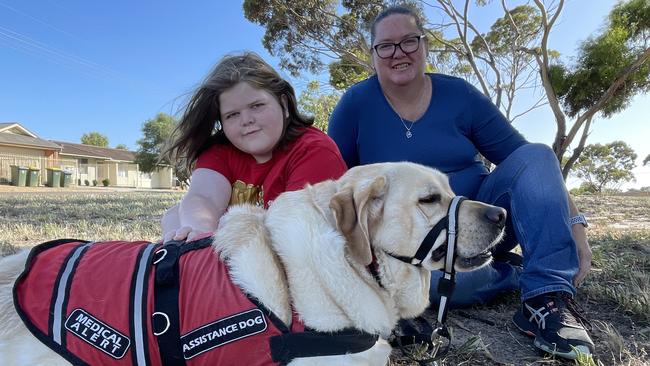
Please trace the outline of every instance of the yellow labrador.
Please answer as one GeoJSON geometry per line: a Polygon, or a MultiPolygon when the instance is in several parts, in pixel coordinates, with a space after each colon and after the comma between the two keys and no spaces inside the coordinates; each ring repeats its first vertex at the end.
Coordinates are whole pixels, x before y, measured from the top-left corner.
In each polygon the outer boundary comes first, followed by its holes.
{"type": "MultiPolygon", "coordinates": [[[[350,329],[379,337],[362,351],[337,355],[292,358],[289,365],[386,365],[391,349],[386,340],[399,319],[419,316],[429,304],[430,271],[442,268],[445,258],[439,254],[446,241],[445,230],[439,235],[419,266],[407,263],[397,257],[413,257],[426,236],[435,224],[446,216],[449,205],[454,196],[445,175],[435,170],[411,163],[383,163],[353,168],[337,181],[328,181],[280,195],[267,211],[251,206],[234,206],[222,218],[213,243],[214,250],[226,264],[232,281],[248,295],[256,299],[288,326],[297,318],[309,329],[328,334],[350,329]]],[[[24,266],[27,254],[21,253],[0,260],[0,365],[48,365],[69,364],[64,359],[41,344],[25,327],[17,314],[12,301],[12,286],[24,266]]],[[[459,207],[455,270],[464,271],[486,264],[490,259],[483,254],[502,238],[505,210],[467,199],[459,207]]]]}

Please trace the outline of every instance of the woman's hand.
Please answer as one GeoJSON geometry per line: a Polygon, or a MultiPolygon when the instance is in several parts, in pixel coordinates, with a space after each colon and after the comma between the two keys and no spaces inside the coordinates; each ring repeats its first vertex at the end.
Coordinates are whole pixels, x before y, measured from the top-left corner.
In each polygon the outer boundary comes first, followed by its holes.
{"type": "Polygon", "coordinates": [[[572,226],[572,234],[576,245],[579,262],[579,269],[573,280],[573,285],[577,287],[581,284],[588,274],[591,268],[592,252],[587,239],[585,227],[579,224],[572,226]]]}

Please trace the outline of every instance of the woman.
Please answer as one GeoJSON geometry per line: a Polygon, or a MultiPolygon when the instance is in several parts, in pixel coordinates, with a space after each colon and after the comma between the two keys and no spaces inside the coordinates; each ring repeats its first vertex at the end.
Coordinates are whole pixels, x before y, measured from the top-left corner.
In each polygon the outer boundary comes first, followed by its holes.
{"type": "Polygon", "coordinates": [[[311,126],[314,119],[302,116],[298,111],[293,87],[255,53],[225,56],[193,94],[175,131],[176,138],[166,154],[183,159],[186,167],[193,168],[189,190],[180,203],[165,214],[162,221],[164,241],[186,239],[190,241],[205,233],[212,233],[217,227],[218,221],[230,204],[251,203],[266,207],[282,192],[301,189],[307,184],[340,177],[347,169],[336,146],[328,136],[311,126]]]}
{"type": "MultiPolygon", "coordinates": [[[[348,166],[388,161],[412,161],[436,168],[448,174],[451,185],[457,194],[506,208],[509,212],[506,239],[494,251],[495,258],[514,258],[509,251],[519,243],[523,253],[523,267],[500,260],[476,272],[457,274],[456,290],[451,302],[457,306],[485,302],[504,291],[520,289],[522,305],[513,318],[517,326],[528,334],[536,336],[535,345],[548,352],[568,358],[577,358],[576,350],[585,353],[593,353],[593,344],[581,321],[582,317],[574,309],[575,286],[583,280],[590,268],[591,253],[585,235],[586,220],[577,211],[566,190],[555,155],[546,145],[528,143],[510,124],[491,101],[467,82],[451,76],[425,73],[427,46],[425,31],[417,14],[409,8],[397,6],[386,9],[376,17],[371,30],[372,60],[376,75],[351,87],[341,99],[330,118],[329,133],[337,144],[348,166]],[[479,153],[498,166],[490,173],[479,157],[479,153]]],[[[432,301],[437,300],[436,289],[432,288],[432,301]]]]}

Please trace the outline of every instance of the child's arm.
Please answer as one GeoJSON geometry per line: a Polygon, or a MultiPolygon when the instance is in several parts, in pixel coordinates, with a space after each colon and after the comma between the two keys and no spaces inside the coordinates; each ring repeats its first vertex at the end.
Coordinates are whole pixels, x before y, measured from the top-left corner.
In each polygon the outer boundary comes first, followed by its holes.
{"type": "Polygon", "coordinates": [[[175,220],[168,218],[175,213],[166,213],[163,222],[164,241],[185,239],[189,242],[202,233],[215,232],[220,218],[226,210],[230,201],[231,189],[230,183],[222,174],[210,169],[199,168],[192,173],[191,182],[188,192],[182,199],[178,208],[178,219],[175,223],[169,224],[175,220]]]}

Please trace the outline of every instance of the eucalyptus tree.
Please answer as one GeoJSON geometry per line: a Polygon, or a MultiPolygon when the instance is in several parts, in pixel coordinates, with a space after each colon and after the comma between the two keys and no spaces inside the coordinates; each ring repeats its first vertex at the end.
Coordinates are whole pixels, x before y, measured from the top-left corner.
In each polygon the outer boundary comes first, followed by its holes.
{"type": "MultiPolygon", "coordinates": [[[[549,46],[549,37],[564,7],[564,0],[549,0],[517,1],[518,5],[509,8],[505,1],[473,0],[422,0],[406,2],[418,11],[426,22],[429,50],[430,69],[463,77],[472,82],[499,107],[511,122],[535,109],[548,105],[552,112],[556,126],[553,148],[566,177],[584,148],[594,116],[598,114],[608,117],[625,108],[634,95],[647,91],[650,23],[649,0],[631,0],[617,4],[610,13],[608,22],[599,35],[584,41],[579,51],[578,62],[567,66],[560,61],[560,55],[549,46]],[[500,6],[502,15],[495,20],[486,32],[475,24],[483,6],[500,6]],[[569,149],[577,138],[577,146],[568,154],[569,149]]],[[[304,72],[319,73],[328,65],[331,85],[341,90],[372,73],[368,32],[369,24],[378,12],[396,1],[359,0],[244,0],[244,9],[246,18],[266,28],[262,44],[272,54],[280,58],[282,67],[294,75],[304,72]]]]}

